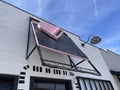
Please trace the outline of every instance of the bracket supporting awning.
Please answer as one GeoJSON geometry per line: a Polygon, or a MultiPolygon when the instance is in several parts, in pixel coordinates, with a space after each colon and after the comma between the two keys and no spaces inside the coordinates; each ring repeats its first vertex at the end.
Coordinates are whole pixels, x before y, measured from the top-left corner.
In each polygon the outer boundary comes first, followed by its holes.
{"type": "MultiPolygon", "coordinates": [[[[68,39],[73,46],[73,49],[75,49],[78,51],[76,52],[77,51],[72,52],[68,50],[64,50],[64,49],[60,47],[60,48],[59,50],[55,50],[54,46],[53,48],[54,49],[49,49],[52,50],[54,51],[68,56],[70,63],[70,64],[59,63],[54,61],[44,59],[42,55],[42,53],[41,48],[45,48],[49,50],[48,48],[45,47],[47,46],[43,46],[43,44],[47,44],[45,42],[41,43],[42,45],[38,45],[40,44],[38,39],[42,39],[40,38],[42,37],[35,35],[38,34],[39,31],[36,30],[34,24],[31,22],[39,22],[39,21],[32,18],[30,18],[29,23],[28,38],[27,43],[26,56],[26,60],[28,59],[35,50],[37,48],[40,58],[40,59],[42,63],[42,65],[55,68],[58,68],[70,70],[77,71],[79,72],[92,74],[100,76],[101,75],[100,73],[91,62],[92,61],[89,61],[87,57],[84,53],[83,54],[81,50],[77,50],[78,49],[71,40],[69,37],[68,39]],[[94,70],[89,69],[85,68],[78,67],[79,65],[85,61],[86,61],[87,58],[88,63],[92,66],[94,70]],[[32,31],[35,43],[35,44],[32,50],[30,52],[29,49],[30,39],[31,35],[31,31],[32,31]],[[74,53],[77,54],[79,58],[79,56],[83,57],[84,58],[80,58],[83,60],[75,64],[71,57],[71,56],[75,56],[74,53]],[[80,52],[80,54],[78,54],[76,53],[80,52]]],[[[68,36],[64,35],[63,38],[68,36]]],[[[41,35],[45,33],[41,32],[43,33],[39,35],[41,35]]],[[[48,37],[47,35],[46,37],[48,37]]]]}

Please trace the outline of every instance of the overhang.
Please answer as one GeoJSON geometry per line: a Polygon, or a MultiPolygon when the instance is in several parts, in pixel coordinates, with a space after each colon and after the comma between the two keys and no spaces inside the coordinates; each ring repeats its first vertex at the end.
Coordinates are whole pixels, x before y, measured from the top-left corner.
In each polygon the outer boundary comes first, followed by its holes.
{"type": "Polygon", "coordinates": [[[116,70],[112,71],[114,70],[110,70],[111,74],[116,75],[120,75],[120,71],[114,71],[116,70]]]}
{"type": "Polygon", "coordinates": [[[67,55],[68,55],[72,56],[71,55],[79,58],[88,59],[88,58],[77,46],[69,36],[64,32],[60,38],[56,40],[52,38],[47,34],[42,31],[43,30],[38,29],[38,27],[37,27],[39,22],[35,21],[31,21],[32,28],[35,39],[37,46],[47,49],[51,50],[55,52],[67,55]]]}

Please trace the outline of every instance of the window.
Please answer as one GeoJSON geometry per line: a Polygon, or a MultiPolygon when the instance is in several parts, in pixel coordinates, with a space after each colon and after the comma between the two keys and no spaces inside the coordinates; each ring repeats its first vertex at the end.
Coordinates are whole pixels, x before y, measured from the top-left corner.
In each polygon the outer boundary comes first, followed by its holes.
{"type": "Polygon", "coordinates": [[[31,79],[30,90],[72,90],[72,86],[71,88],[72,84],[71,86],[71,81],[65,80],[59,80],[51,79],[45,78],[47,79],[43,78],[37,78],[33,77],[35,78],[31,77],[31,79]]]}
{"type": "Polygon", "coordinates": [[[110,81],[104,80],[93,79],[80,77],[77,77],[77,78],[79,85],[80,90],[114,90],[114,89],[110,81]]]}
{"type": "Polygon", "coordinates": [[[65,84],[61,84],[53,83],[43,83],[35,82],[34,85],[34,90],[66,90],[65,84]]]}
{"type": "Polygon", "coordinates": [[[16,90],[17,88],[17,82],[18,78],[15,76],[4,75],[0,75],[0,90],[16,90]]]}

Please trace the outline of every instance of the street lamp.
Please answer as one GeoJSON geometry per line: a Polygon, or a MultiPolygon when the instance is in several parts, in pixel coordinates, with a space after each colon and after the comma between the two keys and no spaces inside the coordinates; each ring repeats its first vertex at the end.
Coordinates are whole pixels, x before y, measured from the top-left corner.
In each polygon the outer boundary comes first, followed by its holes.
{"type": "Polygon", "coordinates": [[[89,35],[88,40],[80,45],[83,47],[84,47],[87,42],[88,44],[89,40],[91,44],[97,44],[102,40],[99,36],[89,35]]]}

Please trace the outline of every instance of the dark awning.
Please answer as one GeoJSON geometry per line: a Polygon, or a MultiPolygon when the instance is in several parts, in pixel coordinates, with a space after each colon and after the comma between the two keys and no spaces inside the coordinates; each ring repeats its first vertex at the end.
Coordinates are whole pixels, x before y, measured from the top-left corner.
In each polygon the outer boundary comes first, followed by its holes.
{"type": "Polygon", "coordinates": [[[37,45],[44,48],[54,51],[60,53],[68,55],[71,55],[86,59],[88,59],[86,55],[82,52],[72,40],[70,37],[69,38],[65,32],[58,40],[54,40],[54,39],[50,37],[46,34],[40,30],[38,30],[37,25],[38,21],[36,24],[36,22],[32,22],[32,28],[35,38],[37,45]]]}
{"type": "Polygon", "coordinates": [[[110,70],[111,74],[116,75],[120,75],[120,71],[116,71],[110,70]]]}

